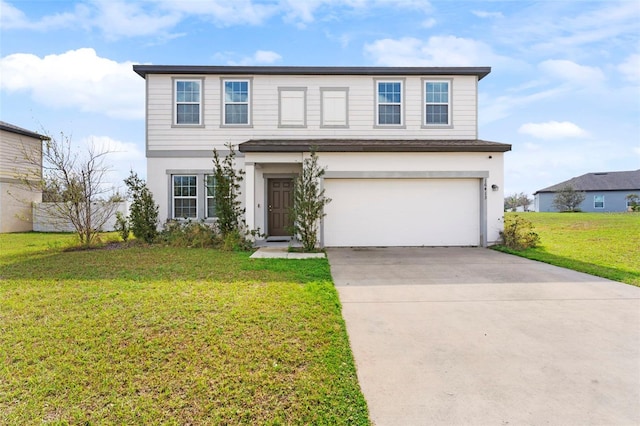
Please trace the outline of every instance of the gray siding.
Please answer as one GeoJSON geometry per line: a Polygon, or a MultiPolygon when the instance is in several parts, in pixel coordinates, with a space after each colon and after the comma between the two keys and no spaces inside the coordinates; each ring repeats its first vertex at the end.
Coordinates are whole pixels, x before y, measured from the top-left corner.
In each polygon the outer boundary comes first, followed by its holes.
{"type": "MultiPolygon", "coordinates": [[[[627,211],[626,202],[626,195],[634,193],[640,196],[640,189],[633,191],[586,191],[586,197],[579,207],[582,212],[623,212],[627,211]],[[604,208],[594,208],[594,196],[604,196],[604,208]]],[[[553,205],[553,200],[556,193],[539,193],[535,195],[535,207],[537,212],[557,212],[553,205]]]]}

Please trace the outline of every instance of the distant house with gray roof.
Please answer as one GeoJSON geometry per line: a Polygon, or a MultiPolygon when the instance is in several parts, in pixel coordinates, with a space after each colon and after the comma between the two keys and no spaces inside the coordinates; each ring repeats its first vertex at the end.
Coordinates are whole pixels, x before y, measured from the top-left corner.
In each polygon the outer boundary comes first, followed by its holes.
{"type": "Polygon", "coordinates": [[[626,197],[630,194],[640,195],[640,170],[630,171],[588,173],[548,187],[534,193],[535,212],[555,212],[559,211],[552,205],[556,192],[570,185],[574,190],[584,192],[586,196],[579,209],[584,212],[624,212],[628,210],[629,203],[626,197]]]}

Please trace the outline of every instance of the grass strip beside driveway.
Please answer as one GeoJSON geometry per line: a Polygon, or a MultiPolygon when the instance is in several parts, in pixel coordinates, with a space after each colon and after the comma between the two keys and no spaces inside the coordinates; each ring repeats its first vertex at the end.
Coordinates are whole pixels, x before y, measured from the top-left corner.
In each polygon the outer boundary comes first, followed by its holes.
{"type": "Polygon", "coordinates": [[[532,213],[505,213],[505,215],[518,215],[532,222],[541,239],[540,246],[535,248],[521,251],[515,251],[500,247],[496,249],[513,254],[613,280],[640,286],[640,213],[532,213]]]}
{"type": "MultiPolygon", "coordinates": [[[[326,259],[295,261],[263,259],[250,260],[247,253],[231,253],[212,250],[137,247],[124,249],[63,252],[56,248],[24,251],[22,256],[0,257],[0,424],[76,423],[259,424],[368,424],[366,404],[360,391],[339,304],[326,259]]],[[[26,241],[45,237],[25,233],[26,241]]]]}

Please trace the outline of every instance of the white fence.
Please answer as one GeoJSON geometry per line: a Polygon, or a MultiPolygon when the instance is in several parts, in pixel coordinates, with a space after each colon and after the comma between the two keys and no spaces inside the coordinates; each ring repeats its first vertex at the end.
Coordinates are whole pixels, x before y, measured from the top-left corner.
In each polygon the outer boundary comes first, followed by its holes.
{"type": "MultiPolygon", "coordinates": [[[[61,220],[58,215],[54,213],[58,207],[57,203],[33,203],[33,230],[37,232],[76,232],[70,221],[61,220]]],[[[117,203],[117,207],[111,216],[102,227],[101,231],[114,231],[116,219],[115,211],[120,211],[124,216],[128,215],[128,202],[117,203]]],[[[100,202],[93,203],[92,214],[96,217],[100,217],[104,214],[105,204],[100,202]]]]}

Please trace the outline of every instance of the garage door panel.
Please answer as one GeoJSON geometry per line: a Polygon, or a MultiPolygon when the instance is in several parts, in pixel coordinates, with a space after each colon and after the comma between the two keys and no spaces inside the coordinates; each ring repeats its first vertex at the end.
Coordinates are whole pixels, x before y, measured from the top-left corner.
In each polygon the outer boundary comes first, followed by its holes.
{"type": "Polygon", "coordinates": [[[475,179],[325,179],[326,194],[333,201],[325,207],[324,231],[325,245],[330,246],[466,246],[479,244],[479,181],[475,179]]]}

